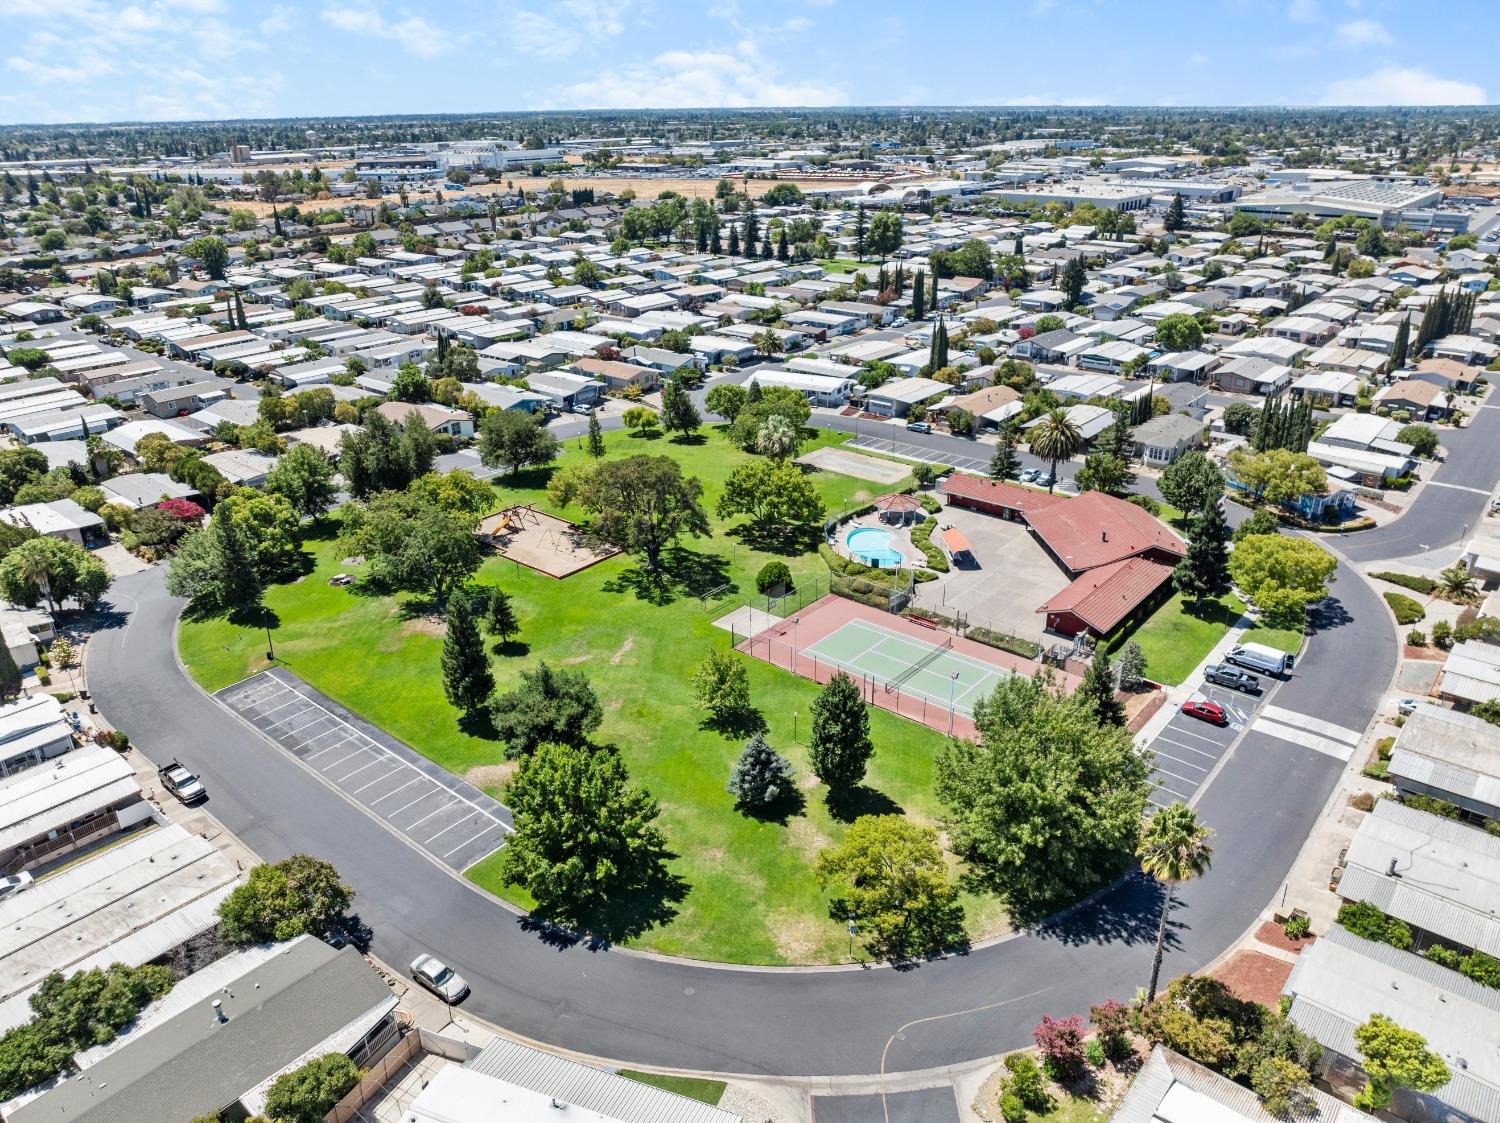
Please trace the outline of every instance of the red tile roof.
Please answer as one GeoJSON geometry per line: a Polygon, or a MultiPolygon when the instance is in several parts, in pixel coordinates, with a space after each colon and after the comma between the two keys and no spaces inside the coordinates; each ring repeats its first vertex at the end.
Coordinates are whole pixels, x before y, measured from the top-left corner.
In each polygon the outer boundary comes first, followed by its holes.
{"type": "Polygon", "coordinates": [[[1046,507],[1066,502],[1065,497],[1026,488],[1008,482],[992,480],[962,472],[951,472],[941,484],[941,490],[947,495],[968,499],[1028,514],[1046,507]]]}
{"type": "Polygon", "coordinates": [[[1117,562],[1088,570],[1036,611],[1047,613],[1069,613],[1101,635],[1111,631],[1165,582],[1171,578],[1173,567],[1139,557],[1132,557],[1117,562]]]}
{"type": "Polygon", "coordinates": [[[1096,491],[1090,491],[1048,506],[1027,512],[1027,522],[1069,571],[1075,573],[1100,567],[1142,554],[1153,548],[1178,557],[1186,556],[1186,545],[1179,537],[1141,507],[1096,491]]]}

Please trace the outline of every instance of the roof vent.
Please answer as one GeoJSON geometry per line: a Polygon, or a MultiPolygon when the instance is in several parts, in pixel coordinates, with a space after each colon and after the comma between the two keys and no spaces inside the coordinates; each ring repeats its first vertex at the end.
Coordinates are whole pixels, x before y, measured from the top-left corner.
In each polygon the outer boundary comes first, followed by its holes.
{"type": "Polygon", "coordinates": [[[1101,541],[1108,542],[1107,529],[1101,529],[1101,541]]]}
{"type": "Polygon", "coordinates": [[[1397,859],[1393,857],[1389,862],[1387,872],[1387,876],[1392,877],[1398,877],[1399,875],[1397,871],[1397,859]]]}
{"type": "Polygon", "coordinates": [[[214,1019],[217,1024],[222,1024],[227,1023],[228,1019],[222,1010],[223,1004],[222,1000],[217,998],[212,1001],[212,1007],[214,1014],[214,1019]]]}

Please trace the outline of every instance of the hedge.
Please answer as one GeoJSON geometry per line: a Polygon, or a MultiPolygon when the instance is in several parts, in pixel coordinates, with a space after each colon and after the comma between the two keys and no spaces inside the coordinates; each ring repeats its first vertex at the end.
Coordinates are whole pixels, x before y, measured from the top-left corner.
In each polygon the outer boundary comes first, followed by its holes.
{"type": "Polygon", "coordinates": [[[936,572],[948,572],[950,568],[949,560],[942,550],[931,543],[931,536],[937,526],[937,517],[928,517],[925,521],[911,531],[910,537],[914,546],[923,553],[927,566],[936,572]]]}
{"type": "Polygon", "coordinates": [[[1426,595],[1430,595],[1435,592],[1438,587],[1438,582],[1431,578],[1389,571],[1373,572],[1370,577],[1426,595]]]}
{"type": "Polygon", "coordinates": [[[983,644],[1035,661],[1041,655],[1041,648],[1038,643],[1024,638],[982,627],[969,627],[965,633],[966,637],[983,644]]]}
{"type": "Polygon", "coordinates": [[[1413,941],[1412,933],[1408,925],[1396,918],[1388,915],[1370,902],[1347,902],[1339,908],[1336,920],[1341,926],[1355,935],[1372,941],[1384,943],[1402,950],[1410,948],[1413,941]]]}
{"type": "Polygon", "coordinates": [[[1421,604],[1414,600],[1401,594],[1391,592],[1387,592],[1382,595],[1392,611],[1398,624],[1403,626],[1413,624],[1425,618],[1425,611],[1421,604]]]}

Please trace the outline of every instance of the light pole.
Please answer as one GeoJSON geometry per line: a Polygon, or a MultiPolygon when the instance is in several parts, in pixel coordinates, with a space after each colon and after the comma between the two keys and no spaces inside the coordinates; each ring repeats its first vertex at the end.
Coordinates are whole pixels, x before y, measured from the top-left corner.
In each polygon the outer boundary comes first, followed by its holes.
{"type": "Polygon", "coordinates": [[[960,676],[960,672],[954,671],[950,677],[949,722],[948,732],[951,737],[953,731],[954,721],[955,695],[956,684],[960,676]]]}
{"type": "Polygon", "coordinates": [[[852,916],[847,921],[847,931],[849,939],[849,957],[852,961],[853,955],[853,951],[852,946],[854,937],[857,933],[857,925],[852,916]]]}
{"type": "Polygon", "coordinates": [[[795,671],[795,660],[799,652],[797,641],[797,627],[800,617],[795,615],[792,620],[792,643],[791,666],[788,668],[795,671]]]}
{"type": "Polygon", "coordinates": [[[265,629],[267,638],[267,648],[266,657],[268,661],[274,663],[276,659],[270,626],[266,625],[265,629]]]}
{"type": "Polygon", "coordinates": [[[793,719],[793,744],[797,743],[797,730],[798,714],[795,710],[792,715],[793,719]]]}

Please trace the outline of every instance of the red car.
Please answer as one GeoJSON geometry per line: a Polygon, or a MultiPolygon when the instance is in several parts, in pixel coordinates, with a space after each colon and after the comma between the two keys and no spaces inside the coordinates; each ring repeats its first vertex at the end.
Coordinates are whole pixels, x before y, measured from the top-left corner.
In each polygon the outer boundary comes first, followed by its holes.
{"type": "Polygon", "coordinates": [[[1225,709],[1215,702],[1205,700],[1190,700],[1183,703],[1180,708],[1182,713],[1220,726],[1229,724],[1225,709]]]}

